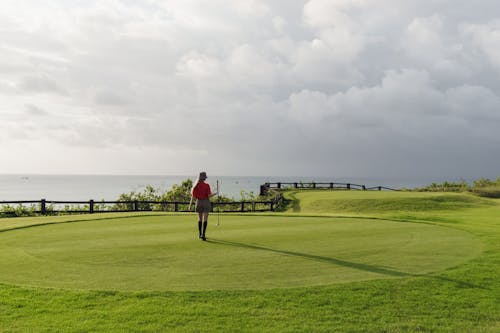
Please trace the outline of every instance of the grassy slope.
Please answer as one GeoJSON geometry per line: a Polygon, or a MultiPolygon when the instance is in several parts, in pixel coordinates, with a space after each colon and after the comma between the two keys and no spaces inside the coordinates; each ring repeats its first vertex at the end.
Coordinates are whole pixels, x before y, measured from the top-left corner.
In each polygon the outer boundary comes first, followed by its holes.
{"type": "Polygon", "coordinates": [[[487,207],[496,205],[494,201],[468,194],[450,193],[408,192],[398,192],[356,191],[338,191],[334,192],[328,191],[304,191],[300,192],[292,191],[286,194],[293,202],[289,211],[305,213],[325,213],[329,214],[334,213],[344,213],[360,215],[385,215],[394,216],[394,213],[400,212],[409,213],[423,213],[427,214],[431,212],[442,211],[446,211],[458,209],[487,207]]]}
{"type": "MultiPolygon", "coordinates": [[[[498,281],[500,262],[500,206],[496,200],[462,205],[453,204],[453,210],[433,206],[426,209],[399,209],[396,203],[385,211],[366,206],[358,211],[352,208],[343,210],[338,207],[315,207],[323,214],[380,216],[411,220],[422,220],[468,231],[480,238],[483,244],[483,252],[479,257],[463,265],[424,277],[413,277],[391,280],[379,280],[317,287],[252,291],[164,292],[143,293],[68,291],[54,289],[28,288],[0,285],[0,331],[18,332],[31,331],[117,332],[130,331],[230,331],[329,332],[333,331],[404,332],[498,332],[500,328],[500,287],[498,281]]],[[[312,202],[320,196],[324,200],[326,194],[309,192],[299,204],[305,215],[317,214],[307,208],[307,196],[312,202]]],[[[329,192],[332,199],[323,203],[330,205],[332,200],[343,200],[343,195],[356,192],[329,192]]],[[[370,197],[360,198],[374,200],[378,194],[386,201],[386,193],[369,193],[370,197]]],[[[17,222],[7,222],[19,226],[17,222]]]]}

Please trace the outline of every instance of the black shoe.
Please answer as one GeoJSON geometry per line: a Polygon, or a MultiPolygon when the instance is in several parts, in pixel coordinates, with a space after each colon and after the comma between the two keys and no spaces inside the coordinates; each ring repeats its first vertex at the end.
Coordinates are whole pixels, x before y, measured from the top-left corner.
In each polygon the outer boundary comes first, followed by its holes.
{"type": "Polygon", "coordinates": [[[200,238],[204,241],[206,241],[206,237],[204,235],[200,238]]]}

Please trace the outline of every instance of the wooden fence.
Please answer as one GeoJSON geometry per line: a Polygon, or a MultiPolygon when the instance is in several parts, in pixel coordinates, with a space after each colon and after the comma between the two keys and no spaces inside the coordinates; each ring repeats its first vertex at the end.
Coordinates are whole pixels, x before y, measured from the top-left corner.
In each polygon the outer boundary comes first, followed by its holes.
{"type": "MultiPolygon", "coordinates": [[[[0,201],[0,215],[15,214],[16,207],[12,207],[9,205],[31,205],[31,212],[44,215],[53,214],[60,212],[75,213],[128,212],[152,211],[188,212],[189,202],[173,201],[97,201],[93,200],[85,201],[58,201],[43,199],[39,200],[0,201]],[[64,209],[56,209],[60,205],[65,205],[64,209]],[[5,209],[7,204],[12,210],[5,209]],[[33,206],[37,207],[35,210],[33,206]]],[[[271,190],[282,190],[291,188],[296,189],[321,189],[354,190],[380,190],[400,191],[397,189],[381,186],[367,187],[364,185],[351,183],[319,182],[269,182],[260,186],[260,195],[266,195],[271,190]]],[[[219,212],[256,212],[275,211],[283,200],[283,195],[279,192],[275,197],[270,200],[262,201],[250,201],[212,202],[212,211],[219,212]]]]}
{"type": "MultiPolygon", "coordinates": [[[[97,201],[93,200],[85,201],[58,201],[42,199],[40,200],[5,201],[0,201],[0,208],[5,208],[5,205],[29,205],[38,207],[31,212],[43,215],[47,215],[61,212],[70,213],[89,213],[122,212],[159,211],[182,212],[189,212],[189,202],[173,201],[97,201]],[[65,205],[64,209],[56,209],[60,205],[65,205]]],[[[212,211],[217,212],[256,212],[275,211],[278,206],[284,197],[280,194],[270,200],[264,201],[250,201],[212,202],[212,211]]],[[[15,214],[16,207],[11,207],[14,211],[5,210],[1,211],[0,214],[15,214]]]]}
{"type": "Polygon", "coordinates": [[[354,190],[380,190],[400,191],[397,189],[391,188],[383,186],[368,187],[364,185],[351,183],[319,182],[306,182],[308,183],[300,182],[269,182],[260,186],[260,195],[265,195],[269,190],[273,189],[277,190],[288,189],[292,188],[295,189],[321,189],[354,190]]]}

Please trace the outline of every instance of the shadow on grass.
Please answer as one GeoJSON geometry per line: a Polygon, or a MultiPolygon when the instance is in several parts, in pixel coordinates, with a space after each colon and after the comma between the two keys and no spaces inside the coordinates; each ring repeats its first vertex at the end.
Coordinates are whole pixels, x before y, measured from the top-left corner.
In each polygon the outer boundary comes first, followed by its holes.
{"type": "Polygon", "coordinates": [[[389,276],[402,277],[412,276],[412,274],[397,271],[385,268],[380,266],[357,263],[341,260],[336,258],[321,256],[298,252],[276,249],[255,245],[215,239],[209,239],[208,242],[223,245],[245,248],[270,252],[312,260],[350,268],[389,276]]]}
{"type": "Polygon", "coordinates": [[[352,262],[330,257],[314,255],[310,254],[292,251],[276,249],[271,248],[258,245],[242,243],[232,241],[213,239],[208,239],[206,242],[220,245],[237,247],[270,252],[312,260],[350,268],[368,272],[394,277],[423,277],[436,279],[445,282],[451,282],[462,288],[474,288],[485,289],[484,287],[462,281],[440,276],[434,276],[426,274],[415,274],[398,271],[380,266],[352,262]]]}

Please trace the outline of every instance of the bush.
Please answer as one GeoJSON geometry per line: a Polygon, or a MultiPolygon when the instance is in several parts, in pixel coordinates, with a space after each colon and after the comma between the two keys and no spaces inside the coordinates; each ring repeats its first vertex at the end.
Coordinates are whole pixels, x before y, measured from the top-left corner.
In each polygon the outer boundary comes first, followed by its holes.
{"type": "Polygon", "coordinates": [[[491,180],[487,178],[481,178],[473,182],[473,188],[492,187],[500,186],[500,177],[495,181],[491,180]]]}
{"type": "Polygon", "coordinates": [[[471,192],[478,195],[482,197],[495,198],[500,198],[500,186],[483,186],[481,187],[477,187],[472,189],[471,192]]]}
{"type": "Polygon", "coordinates": [[[424,192],[464,192],[469,190],[470,188],[468,184],[463,180],[460,182],[450,182],[446,181],[442,183],[433,183],[430,185],[424,187],[418,188],[414,188],[413,191],[424,192]]]}
{"type": "MultiPolygon", "coordinates": [[[[179,211],[186,211],[191,198],[191,190],[193,183],[192,179],[187,179],[178,184],[174,184],[169,191],[162,193],[159,189],[148,184],[142,192],[134,191],[120,194],[116,204],[107,204],[103,201],[94,203],[94,212],[117,211],[130,211],[134,209],[134,202],[138,201],[138,209],[142,211],[148,210],[155,211],[175,211],[175,204],[167,204],[167,202],[178,202],[177,207],[179,211]]],[[[277,191],[271,190],[264,196],[257,196],[254,192],[240,191],[241,201],[252,202],[251,209],[248,203],[244,206],[246,211],[253,209],[258,210],[269,209],[269,204],[256,203],[256,201],[269,201],[274,200],[281,194],[277,191]]],[[[39,216],[40,204],[25,205],[19,204],[18,206],[8,205],[4,205],[0,206],[0,217],[39,216]]],[[[46,215],[73,214],[82,211],[88,212],[90,208],[88,204],[82,205],[64,205],[64,207],[56,207],[52,204],[46,204],[46,215]]],[[[212,202],[216,203],[215,211],[239,211],[242,205],[234,199],[220,195],[212,199],[212,202]]],[[[279,204],[275,204],[276,209],[283,208],[283,200],[279,204]]]]}
{"type": "Polygon", "coordinates": [[[433,183],[430,185],[424,187],[411,189],[412,191],[431,192],[469,192],[483,197],[496,198],[500,198],[500,177],[495,181],[491,180],[487,178],[481,177],[473,182],[472,186],[469,186],[465,181],[457,182],[453,182],[433,183]]]}
{"type": "MultiPolygon", "coordinates": [[[[487,178],[479,178],[479,179],[473,182],[473,188],[478,188],[491,187],[496,185],[500,185],[500,184],[497,184],[498,180],[497,181],[497,182],[491,180],[487,178]]],[[[500,178],[499,179],[500,181],[500,178]]]]}
{"type": "MultiPolygon", "coordinates": [[[[193,182],[191,179],[187,179],[178,184],[174,184],[170,190],[163,193],[158,189],[150,185],[146,186],[143,192],[133,192],[121,194],[117,201],[124,201],[124,203],[119,203],[114,206],[113,209],[118,210],[133,210],[133,203],[127,203],[127,202],[139,201],[139,210],[168,211],[174,211],[175,207],[171,204],[167,204],[167,202],[180,202],[189,203],[191,199],[191,189],[193,186],[193,182]],[[160,203],[146,203],[140,201],[154,201],[160,203]]],[[[219,196],[216,202],[229,202],[233,200],[223,196],[219,196]]],[[[182,211],[188,209],[188,204],[179,204],[178,209],[182,211]]]]}
{"type": "Polygon", "coordinates": [[[25,205],[20,204],[16,206],[8,205],[2,205],[0,208],[0,217],[14,217],[29,216],[33,216],[37,215],[37,211],[41,208],[37,205],[33,204],[29,206],[25,206],[25,205]]]}
{"type": "Polygon", "coordinates": [[[161,196],[160,197],[160,201],[170,201],[189,202],[191,198],[191,194],[190,192],[194,182],[190,179],[185,179],[180,185],[176,184],[173,185],[172,188],[161,196]]]}

